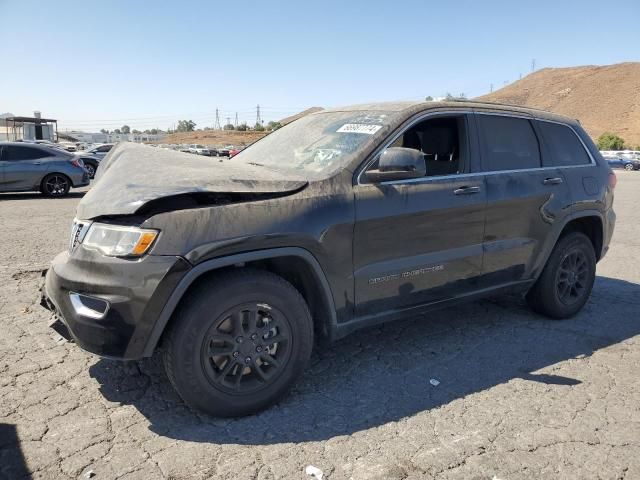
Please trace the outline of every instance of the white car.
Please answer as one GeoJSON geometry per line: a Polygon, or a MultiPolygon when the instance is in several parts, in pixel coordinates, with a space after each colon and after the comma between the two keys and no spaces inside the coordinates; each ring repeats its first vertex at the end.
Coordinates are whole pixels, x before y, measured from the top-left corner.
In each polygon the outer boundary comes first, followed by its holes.
{"type": "Polygon", "coordinates": [[[189,153],[201,155],[210,156],[211,153],[208,147],[205,146],[200,144],[191,144],[188,149],[189,153]]]}

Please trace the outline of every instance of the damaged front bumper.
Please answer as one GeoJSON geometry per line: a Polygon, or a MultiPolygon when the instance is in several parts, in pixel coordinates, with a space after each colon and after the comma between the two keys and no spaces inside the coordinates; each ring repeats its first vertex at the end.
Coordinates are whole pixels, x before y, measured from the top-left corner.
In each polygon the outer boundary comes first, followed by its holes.
{"type": "Polygon", "coordinates": [[[71,256],[67,251],[58,255],[46,273],[41,304],[54,313],[54,320],[50,326],[65,339],[74,341],[83,349],[100,356],[125,360],[138,359],[142,357],[158,317],[171,293],[179,281],[190,268],[190,263],[178,256],[147,256],[137,261],[104,256],[94,251],[85,250],[81,246],[71,256]]]}

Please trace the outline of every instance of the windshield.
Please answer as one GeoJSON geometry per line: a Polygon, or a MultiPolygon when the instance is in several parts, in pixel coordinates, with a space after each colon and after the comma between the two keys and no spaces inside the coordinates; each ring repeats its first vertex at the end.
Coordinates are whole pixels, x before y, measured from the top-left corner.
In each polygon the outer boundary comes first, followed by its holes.
{"type": "Polygon", "coordinates": [[[277,170],[296,171],[310,177],[320,177],[327,176],[349,164],[359,152],[385,133],[383,127],[389,124],[392,117],[391,112],[373,111],[352,111],[350,112],[335,112],[312,114],[297,120],[288,125],[273,132],[241,152],[234,157],[234,161],[249,163],[277,170]]]}

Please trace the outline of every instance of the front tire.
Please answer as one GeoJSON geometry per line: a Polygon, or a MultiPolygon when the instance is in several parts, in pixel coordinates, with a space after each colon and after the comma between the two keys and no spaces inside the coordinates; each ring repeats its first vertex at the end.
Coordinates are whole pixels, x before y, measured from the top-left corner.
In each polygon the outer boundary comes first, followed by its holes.
{"type": "Polygon", "coordinates": [[[539,278],[526,296],[527,301],[533,310],[554,319],[565,319],[573,316],[580,311],[590,296],[595,278],[596,258],[593,245],[588,237],[580,232],[570,232],[560,238],[549,258],[539,278]]]}
{"type": "Polygon", "coordinates": [[[164,339],[164,363],[167,374],[175,389],[189,406],[212,415],[224,417],[248,415],[261,410],[274,403],[285,394],[305,369],[311,354],[313,342],[313,324],[306,302],[295,288],[279,276],[265,271],[247,269],[225,273],[201,283],[185,297],[164,339]]]}

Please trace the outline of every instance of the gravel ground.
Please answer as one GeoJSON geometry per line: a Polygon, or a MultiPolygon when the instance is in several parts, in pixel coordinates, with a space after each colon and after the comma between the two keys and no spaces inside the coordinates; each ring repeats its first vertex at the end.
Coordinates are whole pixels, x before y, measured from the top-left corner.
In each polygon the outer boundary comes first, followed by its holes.
{"type": "Polygon", "coordinates": [[[478,302],[359,332],[314,355],[309,371],[286,400],[260,415],[234,420],[213,419],[190,411],[173,392],[156,357],[140,363],[118,363],[91,356],[72,344],[58,344],[47,326],[49,315],[37,304],[40,274],[55,254],[66,247],[70,223],[80,194],[61,200],[43,199],[39,194],[0,195],[0,284],[0,477],[127,479],[210,478],[237,479],[308,478],[303,471],[308,464],[320,468],[327,479],[482,478],[640,478],[640,260],[640,172],[620,172],[616,196],[618,224],[610,252],[600,264],[592,297],[581,314],[569,321],[554,322],[532,314],[519,298],[503,297],[478,302]]]}

